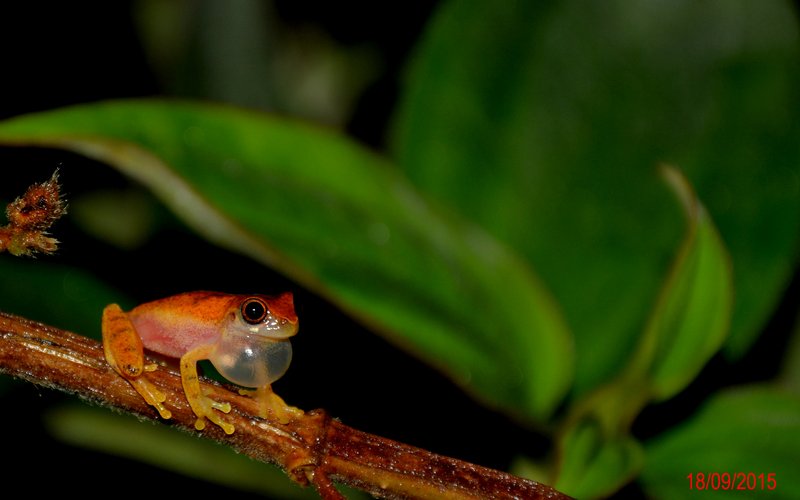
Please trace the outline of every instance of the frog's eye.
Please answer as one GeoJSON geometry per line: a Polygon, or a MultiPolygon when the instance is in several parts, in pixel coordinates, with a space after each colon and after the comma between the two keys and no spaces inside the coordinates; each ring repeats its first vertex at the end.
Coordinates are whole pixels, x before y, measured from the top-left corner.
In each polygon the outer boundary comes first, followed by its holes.
{"type": "Polygon", "coordinates": [[[253,324],[257,324],[264,320],[268,313],[268,309],[266,303],[262,300],[258,298],[248,298],[242,303],[241,310],[243,319],[248,323],[253,324]]]}

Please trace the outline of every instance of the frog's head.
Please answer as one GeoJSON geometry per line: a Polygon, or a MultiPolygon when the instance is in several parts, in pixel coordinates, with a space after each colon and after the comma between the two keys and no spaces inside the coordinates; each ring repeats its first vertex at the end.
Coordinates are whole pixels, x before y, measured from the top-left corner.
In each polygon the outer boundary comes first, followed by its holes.
{"type": "Polygon", "coordinates": [[[269,297],[261,295],[248,296],[242,300],[235,315],[237,325],[232,325],[233,328],[245,330],[250,334],[263,336],[272,339],[285,339],[295,335],[298,328],[298,319],[294,309],[293,296],[289,291],[275,297],[269,297]]]}
{"type": "Polygon", "coordinates": [[[298,319],[295,312],[292,293],[284,293],[275,297],[260,295],[242,296],[235,304],[231,305],[230,313],[226,314],[220,338],[209,358],[220,373],[232,382],[249,387],[258,387],[273,382],[282,376],[288,368],[291,360],[292,350],[288,339],[298,332],[298,319]]]}

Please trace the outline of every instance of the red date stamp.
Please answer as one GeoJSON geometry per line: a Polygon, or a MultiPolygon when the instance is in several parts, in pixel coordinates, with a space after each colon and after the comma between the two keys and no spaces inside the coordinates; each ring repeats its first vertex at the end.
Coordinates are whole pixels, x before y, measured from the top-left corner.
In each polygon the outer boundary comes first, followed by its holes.
{"type": "Polygon", "coordinates": [[[695,472],[687,475],[690,490],[698,490],[703,491],[707,490],[756,491],[771,491],[777,489],[777,478],[774,472],[766,473],[744,472],[695,472]]]}

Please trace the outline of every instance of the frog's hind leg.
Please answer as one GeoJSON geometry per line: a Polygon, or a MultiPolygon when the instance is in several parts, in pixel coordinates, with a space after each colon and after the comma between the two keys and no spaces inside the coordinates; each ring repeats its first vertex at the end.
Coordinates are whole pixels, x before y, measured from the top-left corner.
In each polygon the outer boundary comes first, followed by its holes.
{"type": "Polygon", "coordinates": [[[102,334],[105,357],[109,364],[124,378],[128,381],[147,403],[156,408],[160,415],[165,419],[171,418],[172,414],[163,404],[166,398],[146,377],[142,376],[143,372],[155,370],[156,365],[144,365],[143,345],[130,320],[117,304],[111,304],[104,309],[102,323],[102,334]]]}
{"type": "Polygon", "coordinates": [[[270,384],[252,390],[239,390],[240,394],[244,395],[248,395],[253,398],[258,402],[259,410],[259,416],[266,419],[270,413],[282,424],[288,423],[293,417],[295,418],[303,415],[304,413],[301,409],[286,404],[282,398],[273,391],[270,384]]]}
{"type": "Polygon", "coordinates": [[[229,413],[231,409],[230,403],[220,403],[211,399],[202,393],[197,370],[197,362],[208,358],[213,349],[212,345],[204,345],[191,350],[182,356],[180,362],[181,376],[184,392],[191,407],[197,417],[195,428],[199,430],[205,429],[205,419],[209,420],[223,429],[226,434],[231,434],[236,430],[234,426],[225,420],[214,409],[218,410],[224,413],[229,413]]]}
{"type": "MultiPolygon", "coordinates": [[[[157,409],[162,418],[166,419],[170,419],[172,415],[171,411],[166,408],[163,404],[166,398],[163,393],[156,388],[150,381],[143,377],[139,377],[132,379],[127,379],[135,389],[147,402],[149,404],[157,409]]],[[[156,366],[157,365],[145,365],[144,370],[147,371],[154,371],[156,366]]]]}

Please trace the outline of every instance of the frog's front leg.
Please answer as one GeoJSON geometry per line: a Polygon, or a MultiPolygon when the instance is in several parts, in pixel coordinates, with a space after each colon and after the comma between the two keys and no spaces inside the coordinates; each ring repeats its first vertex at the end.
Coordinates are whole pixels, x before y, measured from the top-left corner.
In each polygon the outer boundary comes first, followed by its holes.
{"type": "Polygon", "coordinates": [[[207,419],[219,426],[228,434],[232,434],[236,428],[226,421],[214,410],[218,410],[224,413],[230,412],[231,406],[227,403],[220,403],[209,398],[202,393],[196,365],[198,361],[207,359],[214,348],[214,345],[203,345],[191,350],[182,356],[180,361],[181,375],[184,392],[191,407],[197,418],[195,422],[195,429],[200,430],[205,429],[205,420],[207,419]]]}
{"type": "Polygon", "coordinates": [[[104,352],[107,361],[113,369],[129,382],[132,386],[145,400],[149,404],[157,409],[162,418],[167,419],[171,418],[171,413],[163,404],[166,398],[142,373],[155,370],[157,366],[153,364],[145,365],[142,342],[127,314],[116,304],[111,304],[104,309],[102,320],[102,332],[104,352]]]}

